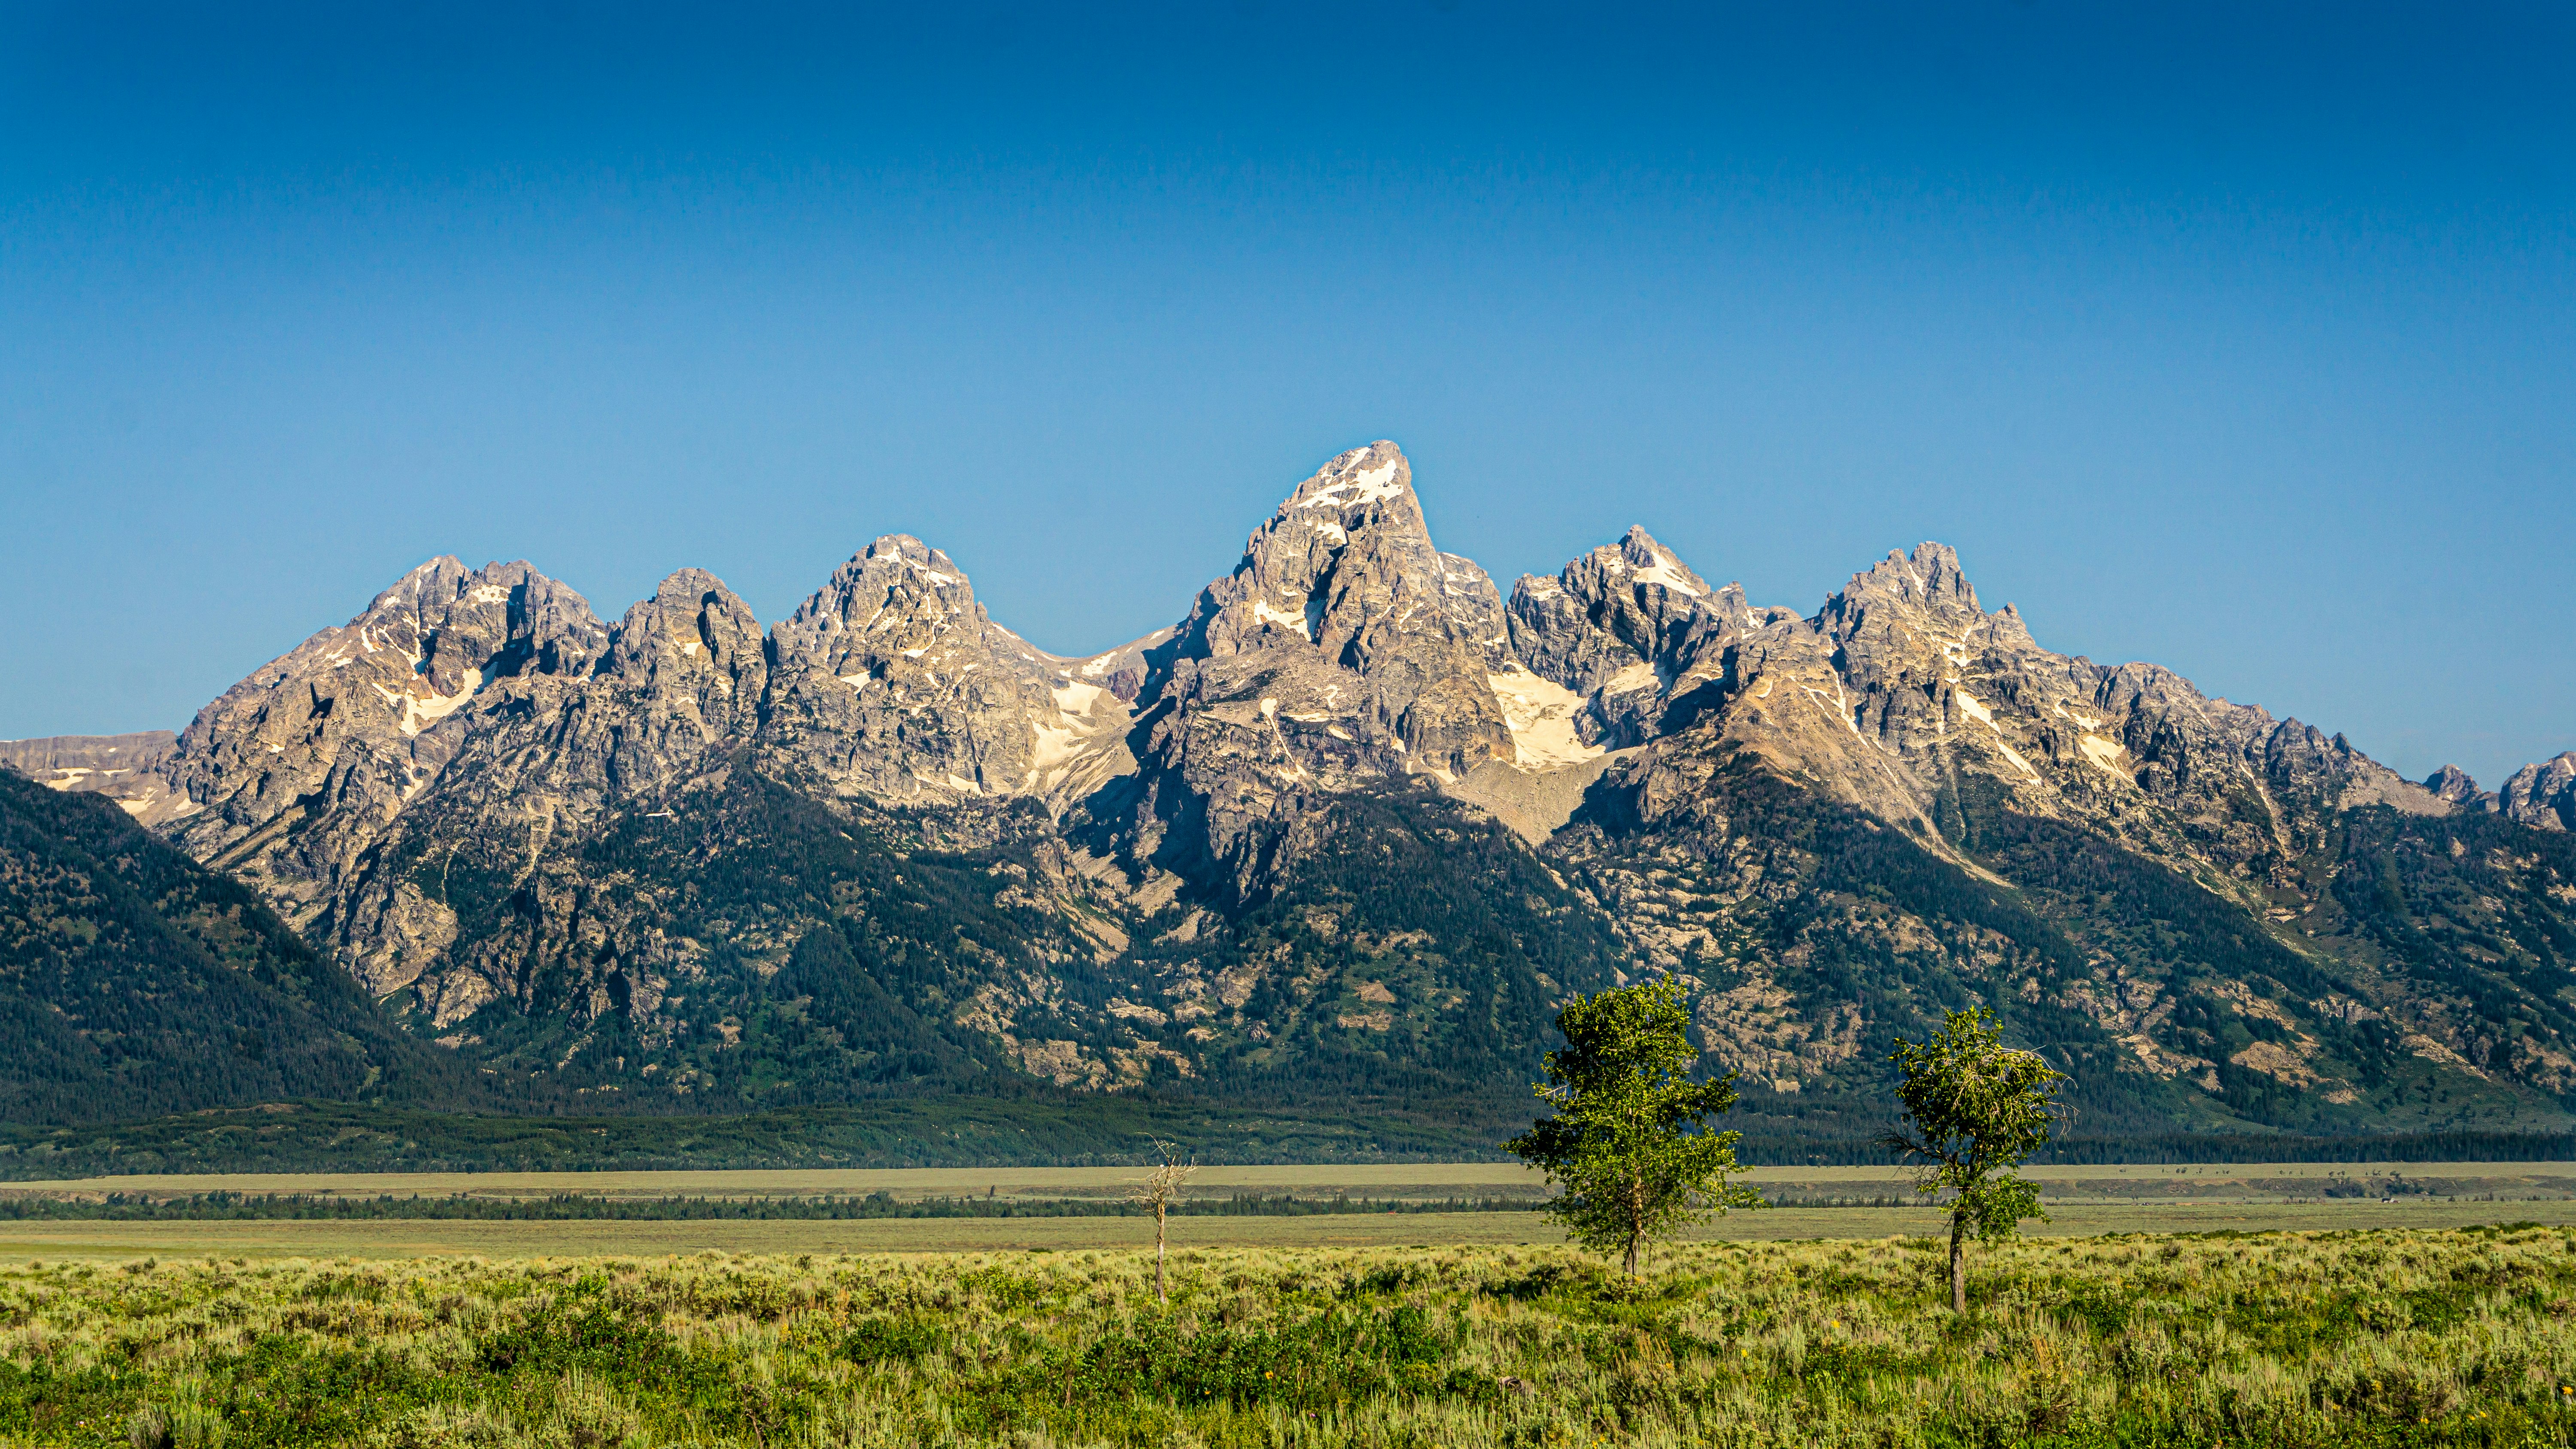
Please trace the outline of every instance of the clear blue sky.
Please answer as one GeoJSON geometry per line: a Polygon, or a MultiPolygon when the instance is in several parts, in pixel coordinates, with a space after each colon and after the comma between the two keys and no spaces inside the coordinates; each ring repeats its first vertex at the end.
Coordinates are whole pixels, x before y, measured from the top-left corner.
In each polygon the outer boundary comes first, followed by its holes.
{"type": "Polygon", "coordinates": [[[774,621],[875,534],[909,530],[954,554],[998,618],[1057,652],[1093,651],[1173,619],[1294,482],[1336,450],[1382,436],[1406,446],[1440,541],[1509,581],[1645,523],[1703,573],[1803,611],[1893,546],[1953,542],[1990,605],[2014,600],[2049,647],[2173,666],[2211,690],[2336,730],[2412,776],[2457,761],[2485,782],[2576,742],[2576,29],[2565,6],[1972,3],[1764,7],[1441,3],[909,6],[856,16],[759,5],[47,5],[0,8],[0,736],[178,727],[210,696],[433,554],[531,560],[614,616],[676,566],[710,567],[774,621]]]}

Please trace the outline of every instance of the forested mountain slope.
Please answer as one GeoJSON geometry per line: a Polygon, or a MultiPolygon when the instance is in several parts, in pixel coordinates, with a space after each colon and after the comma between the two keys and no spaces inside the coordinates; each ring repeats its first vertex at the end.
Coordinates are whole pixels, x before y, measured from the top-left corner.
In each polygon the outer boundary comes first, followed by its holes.
{"type": "Polygon", "coordinates": [[[137,826],[109,800],[92,793],[56,793],[0,768],[0,1063],[0,1120],[16,1123],[94,1122],[298,1096],[459,1107],[491,1100],[470,1072],[449,1056],[389,1029],[348,974],[306,946],[243,884],[205,869],[137,826]]]}

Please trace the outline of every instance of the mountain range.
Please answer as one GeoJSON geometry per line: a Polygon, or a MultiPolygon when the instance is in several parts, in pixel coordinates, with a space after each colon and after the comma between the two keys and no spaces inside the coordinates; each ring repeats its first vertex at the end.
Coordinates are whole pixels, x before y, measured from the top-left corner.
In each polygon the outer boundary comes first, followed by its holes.
{"type": "MultiPolygon", "coordinates": [[[[2490,793],[2453,768],[2413,783],[2314,727],[2205,695],[2170,670],[2051,653],[2010,604],[1989,611],[1947,546],[1891,553],[1804,614],[1711,582],[1641,528],[1503,592],[1473,561],[1437,550],[1401,450],[1383,441],[1336,457],[1296,487],[1170,627],[1088,658],[1050,656],[991,618],[950,556],[906,535],[877,539],[769,628],[713,574],[683,569],[612,621],[530,565],[433,559],[208,704],[184,732],[0,744],[0,761],[85,802],[90,861],[195,862],[204,883],[158,888],[179,939],[220,899],[254,922],[283,1006],[216,1004],[235,1053],[196,1085],[102,1094],[80,1084],[147,1077],[135,1057],[188,1052],[90,1004],[169,995],[61,930],[83,912],[41,821],[10,836],[6,1009],[54,1045],[15,1066],[18,1116],[65,1120],[298,1093],[362,1102],[541,1100],[602,1110],[721,1112],[835,1106],[1014,1085],[1500,1123],[1520,1113],[1559,998],[1660,971],[1684,976],[1710,1063],[1739,1073],[1751,1126],[1856,1141],[1884,1124],[1889,1046],[1950,1007],[1981,1003],[2075,1076],[2079,1123],[2090,1133],[2563,1128],[2576,1086],[2576,751],[2524,769],[2490,793]],[[350,1039],[310,1068],[246,1067],[242,1031],[350,1039]]],[[[34,822],[44,801],[19,787],[4,818],[34,822]]]]}

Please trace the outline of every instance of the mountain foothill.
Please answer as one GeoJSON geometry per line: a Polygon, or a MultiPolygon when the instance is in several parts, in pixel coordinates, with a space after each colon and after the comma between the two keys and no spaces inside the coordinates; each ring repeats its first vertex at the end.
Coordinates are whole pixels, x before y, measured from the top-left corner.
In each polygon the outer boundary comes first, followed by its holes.
{"type": "Polygon", "coordinates": [[[951,556],[907,535],[878,538],[769,627],[714,574],[683,569],[613,620],[529,565],[432,559],[206,705],[184,731],[0,744],[0,872],[6,1119],[69,1124],[291,1099],[492,1111],[743,1113],[993,1093],[1249,1104],[1279,1114],[1378,1111],[1481,1129],[1528,1116],[1530,1083],[1563,997],[1668,972],[1685,980],[1709,1069],[1737,1072],[1747,1132],[1853,1143],[1885,1128],[1891,1043],[1972,1004],[2073,1076],[2077,1130],[2092,1134],[2564,1130],[2576,1089],[2576,752],[2525,768],[2491,793],[2451,767],[2417,784],[2309,725],[2204,694],[2171,670],[2052,653],[2011,604],[1988,610],[1948,546],[1890,553],[1805,614],[1712,582],[1642,528],[1505,591],[1431,538],[1407,458],[1386,441],[1343,453],[1301,482],[1169,627],[1089,658],[1049,655],[992,618],[951,556]]]}

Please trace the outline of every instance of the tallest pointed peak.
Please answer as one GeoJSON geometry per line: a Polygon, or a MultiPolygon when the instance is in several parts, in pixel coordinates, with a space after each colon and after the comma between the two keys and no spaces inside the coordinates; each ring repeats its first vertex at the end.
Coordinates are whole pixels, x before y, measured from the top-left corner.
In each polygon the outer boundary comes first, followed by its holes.
{"type": "Polygon", "coordinates": [[[1355,448],[1337,456],[1325,466],[1328,473],[1351,472],[1404,463],[1404,456],[1399,446],[1391,440],[1381,439],[1370,444],[1355,448]]]}
{"type": "Polygon", "coordinates": [[[1283,515],[1309,509],[1332,509],[1338,514],[1410,497],[1412,490],[1410,464],[1393,441],[1381,440],[1339,454],[1302,483],[1280,507],[1283,515]]]}

